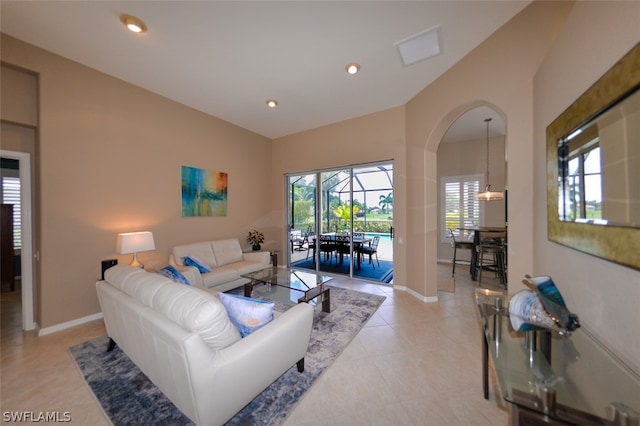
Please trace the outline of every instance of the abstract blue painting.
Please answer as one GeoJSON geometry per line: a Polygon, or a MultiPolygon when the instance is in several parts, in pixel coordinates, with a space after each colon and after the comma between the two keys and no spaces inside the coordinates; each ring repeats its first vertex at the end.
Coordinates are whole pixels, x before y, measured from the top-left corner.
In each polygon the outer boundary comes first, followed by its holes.
{"type": "Polygon", "coordinates": [[[181,174],[182,186],[182,216],[226,216],[227,212],[227,190],[228,178],[227,173],[211,171],[186,166],[182,166],[181,174]]]}

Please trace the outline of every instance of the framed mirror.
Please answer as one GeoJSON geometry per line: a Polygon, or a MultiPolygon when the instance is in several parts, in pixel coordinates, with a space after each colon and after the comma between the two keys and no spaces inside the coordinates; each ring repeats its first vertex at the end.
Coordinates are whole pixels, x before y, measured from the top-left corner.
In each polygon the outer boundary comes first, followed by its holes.
{"type": "Polygon", "coordinates": [[[547,157],[548,237],[551,241],[636,269],[640,269],[640,66],[640,42],[619,61],[547,127],[547,157]]]}

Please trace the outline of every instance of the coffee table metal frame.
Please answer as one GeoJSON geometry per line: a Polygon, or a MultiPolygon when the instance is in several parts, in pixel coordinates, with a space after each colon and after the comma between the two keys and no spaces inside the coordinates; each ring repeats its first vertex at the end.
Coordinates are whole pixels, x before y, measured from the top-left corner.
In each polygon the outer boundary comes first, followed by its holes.
{"type": "Polygon", "coordinates": [[[305,271],[299,271],[295,269],[281,268],[275,268],[271,267],[241,275],[242,277],[251,280],[244,284],[244,297],[251,297],[254,286],[261,284],[269,286],[274,285],[302,292],[304,295],[298,299],[298,303],[308,303],[319,296],[322,304],[322,312],[330,313],[330,288],[324,285],[327,282],[333,278],[331,277],[317,274],[305,271]],[[283,278],[286,273],[290,275],[295,275],[299,282],[303,284],[303,288],[298,288],[291,285],[291,279],[278,280],[278,278],[283,278]],[[299,275],[315,275],[317,282],[309,284],[302,279],[299,275]]]}

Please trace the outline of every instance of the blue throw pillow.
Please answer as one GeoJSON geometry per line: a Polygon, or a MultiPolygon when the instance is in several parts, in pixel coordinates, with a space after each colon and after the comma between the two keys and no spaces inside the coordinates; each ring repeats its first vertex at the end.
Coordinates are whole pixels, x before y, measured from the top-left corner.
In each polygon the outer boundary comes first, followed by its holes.
{"type": "Polygon", "coordinates": [[[188,285],[191,285],[187,278],[174,267],[172,265],[168,265],[157,272],[160,274],[172,280],[177,283],[188,285]]]}
{"type": "Polygon", "coordinates": [[[201,273],[206,273],[211,272],[211,268],[203,262],[198,259],[194,257],[193,257],[188,256],[183,258],[185,266],[191,266],[196,267],[199,271],[201,273]]]}
{"type": "Polygon", "coordinates": [[[219,297],[223,304],[232,323],[237,327],[241,337],[245,337],[270,322],[274,317],[273,311],[276,304],[258,299],[254,299],[236,295],[224,293],[219,293],[219,297]]]}

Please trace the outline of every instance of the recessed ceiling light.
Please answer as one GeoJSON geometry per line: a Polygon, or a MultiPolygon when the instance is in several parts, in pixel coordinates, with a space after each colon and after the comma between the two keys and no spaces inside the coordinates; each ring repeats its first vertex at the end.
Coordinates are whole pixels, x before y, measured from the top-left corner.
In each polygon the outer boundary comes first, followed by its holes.
{"type": "Polygon", "coordinates": [[[120,17],[121,22],[132,32],[137,33],[143,33],[147,31],[146,25],[140,19],[130,15],[123,14],[120,17]]]}
{"type": "Polygon", "coordinates": [[[348,74],[352,75],[357,73],[358,72],[360,68],[360,64],[356,63],[350,63],[346,65],[345,70],[346,70],[348,74]]]}
{"type": "Polygon", "coordinates": [[[278,101],[274,99],[270,99],[266,101],[267,106],[271,107],[269,108],[274,108],[278,105],[278,101]]]}

